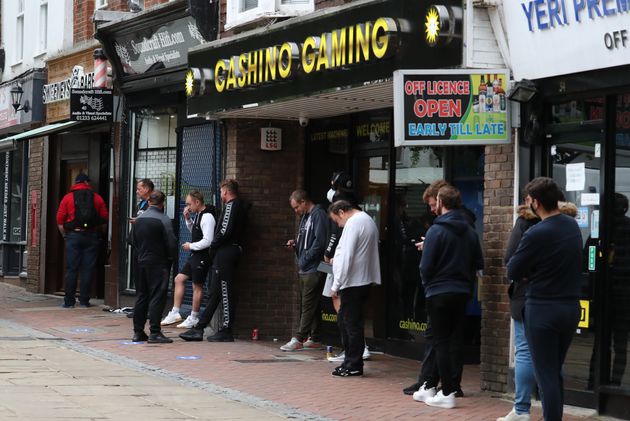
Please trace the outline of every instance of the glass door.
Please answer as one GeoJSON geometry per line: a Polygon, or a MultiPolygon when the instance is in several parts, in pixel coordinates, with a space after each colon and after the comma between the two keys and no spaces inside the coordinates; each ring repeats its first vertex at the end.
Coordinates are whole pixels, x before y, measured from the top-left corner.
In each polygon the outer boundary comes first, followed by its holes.
{"type": "MultiPolygon", "coordinates": [[[[355,167],[356,193],[361,209],[370,215],[378,227],[380,235],[379,248],[381,260],[381,274],[385,273],[384,265],[386,261],[387,228],[389,204],[388,198],[389,194],[389,155],[387,151],[377,150],[372,150],[357,154],[355,160],[355,167]]],[[[366,313],[365,322],[365,336],[370,337],[385,338],[385,306],[383,290],[383,285],[372,288],[366,313]]],[[[382,283],[387,281],[382,277],[382,283]]]]}
{"type": "Polygon", "coordinates": [[[574,204],[577,209],[576,219],[582,233],[583,251],[580,304],[582,309],[582,316],[566,358],[564,368],[565,402],[594,407],[596,403],[593,393],[597,361],[596,342],[601,325],[596,307],[600,303],[596,288],[602,275],[599,270],[603,248],[601,230],[604,220],[604,216],[601,211],[600,201],[604,200],[602,169],[603,122],[604,98],[595,98],[587,100],[554,105],[551,111],[553,124],[548,127],[547,138],[551,140],[549,149],[550,175],[565,193],[566,201],[574,204]]]}

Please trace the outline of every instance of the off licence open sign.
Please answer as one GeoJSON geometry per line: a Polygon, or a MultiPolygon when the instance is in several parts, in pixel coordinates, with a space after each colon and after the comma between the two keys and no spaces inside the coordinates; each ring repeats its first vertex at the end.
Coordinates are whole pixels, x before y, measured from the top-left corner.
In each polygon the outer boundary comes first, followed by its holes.
{"type": "Polygon", "coordinates": [[[506,94],[506,85],[509,74],[504,70],[483,70],[484,73],[461,70],[419,71],[411,70],[402,70],[394,73],[394,105],[396,146],[407,145],[448,145],[465,144],[472,145],[509,143],[508,111],[509,109],[506,94]]]}

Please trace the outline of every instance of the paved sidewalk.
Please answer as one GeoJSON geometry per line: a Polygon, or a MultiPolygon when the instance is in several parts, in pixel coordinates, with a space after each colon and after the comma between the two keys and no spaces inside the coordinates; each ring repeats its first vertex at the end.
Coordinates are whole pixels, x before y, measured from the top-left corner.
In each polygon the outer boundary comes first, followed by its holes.
{"type": "MultiPolygon", "coordinates": [[[[458,400],[458,408],[451,410],[431,408],[402,394],[402,388],[413,382],[420,365],[416,362],[384,355],[374,355],[366,364],[364,378],[334,378],[330,374],[334,366],[326,361],[324,351],[303,351],[284,353],[278,349],[280,343],[240,340],[233,343],[188,343],[176,338],[182,329],[167,328],[164,333],[176,340],[172,345],[131,344],[132,322],[123,315],[105,312],[98,306],[87,309],[61,309],[59,298],[26,293],[23,289],[0,283],[0,320],[5,320],[4,326],[47,335],[63,339],[58,346],[80,352],[84,356],[117,365],[110,370],[115,373],[130,373],[131,377],[150,372],[159,388],[165,382],[194,388],[195,397],[188,401],[194,405],[211,402],[218,396],[266,411],[254,417],[264,419],[271,412],[285,417],[301,419],[432,419],[436,417],[457,420],[494,420],[510,411],[511,403],[497,394],[480,391],[478,366],[465,366],[463,388],[467,397],[458,400]]],[[[594,411],[568,407],[565,420],[595,419],[594,411]]],[[[76,359],[76,368],[90,369],[91,361],[76,359]]],[[[183,404],[184,397],[177,392],[171,403],[183,404]]],[[[538,406],[533,412],[532,420],[543,419],[538,406]]],[[[244,412],[237,412],[238,419],[252,419],[244,412]]],[[[173,410],[183,411],[186,406],[174,406],[173,410]]],[[[0,393],[5,385],[0,376],[0,393]]],[[[161,392],[164,400],[169,401],[168,394],[161,392]]],[[[79,394],[83,388],[75,388],[79,394]]]]}
{"type": "Polygon", "coordinates": [[[52,336],[12,323],[0,320],[0,420],[116,420],[129,419],[208,420],[239,419],[280,420],[285,418],[261,409],[213,395],[193,387],[181,385],[110,362],[105,361],[67,346],[52,336]]]}

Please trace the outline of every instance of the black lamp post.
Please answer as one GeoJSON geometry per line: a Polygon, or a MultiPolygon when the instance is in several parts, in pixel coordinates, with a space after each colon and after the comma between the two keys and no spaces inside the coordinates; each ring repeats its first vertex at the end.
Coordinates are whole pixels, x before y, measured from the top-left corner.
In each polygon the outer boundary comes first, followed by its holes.
{"type": "Polygon", "coordinates": [[[10,93],[11,95],[12,105],[16,112],[21,111],[28,113],[30,109],[30,105],[27,99],[22,107],[21,105],[22,97],[24,92],[21,86],[18,84],[11,89],[10,93]]]}

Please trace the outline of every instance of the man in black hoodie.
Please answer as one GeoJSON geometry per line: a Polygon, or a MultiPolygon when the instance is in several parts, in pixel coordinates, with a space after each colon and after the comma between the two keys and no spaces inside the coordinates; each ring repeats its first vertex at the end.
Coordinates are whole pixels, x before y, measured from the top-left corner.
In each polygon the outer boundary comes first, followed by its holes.
{"type": "Polygon", "coordinates": [[[427,302],[428,313],[432,324],[437,365],[443,387],[435,396],[424,399],[427,405],[444,408],[454,408],[457,386],[453,379],[451,359],[451,340],[465,313],[465,306],[471,294],[477,271],[483,269],[483,257],[478,237],[462,212],[458,211],[462,206],[460,192],[450,185],[440,188],[437,195],[436,212],[438,216],[428,231],[424,241],[420,269],[427,302]]]}
{"type": "Polygon", "coordinates": [[[209,324],[217,308],[222,304],[222,310],[219,331],[206,339],[210,342],[234,342],[232,327],[235,313],[233,295],[233,281],[235,269],[241,254],[246,227],[249,204],[239,197],[238,183],[232,179],[226,179],[220,185],[221,199],[225,205],[217,223],[213,240],[209,248],[209,255],[212,262],[212,276],[207,295],[207,304],[196,326],[178,336],[187,341],[202,341],[204,328],[209,324]]]}

